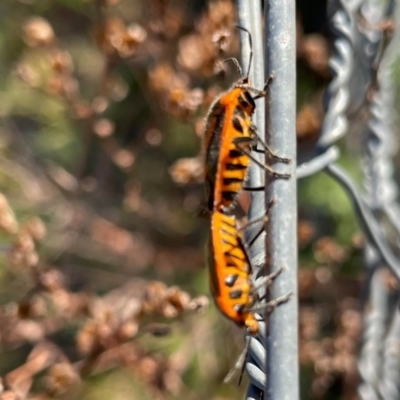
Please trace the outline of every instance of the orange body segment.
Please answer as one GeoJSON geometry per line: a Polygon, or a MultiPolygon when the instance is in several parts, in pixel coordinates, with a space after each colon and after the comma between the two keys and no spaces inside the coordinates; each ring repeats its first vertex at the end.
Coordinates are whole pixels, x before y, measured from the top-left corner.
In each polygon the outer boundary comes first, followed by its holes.
{"type": "Polygon", "coordinates": [[[254,315],[250,310],[254,303],[249,260],[236,226],[236,221],[234,217],[215,210],[212,216],[211,227],[210,247],[209,262],[211,291],[216,305],[223,315],[235,322],[240,326],[246,326],[251,334],[256,334],[258,331],[258,323],[254,315]]]}
{"type": "Polygon", "coordinates": [[[208,115],[204,139],[206,156],[205,165],[205,177],[208,201],[208,207],[210,211],[217,209],[229,209],[233,204],[245,181],[250,161],[249,153],[251,149],[252,135],[252,118],[255,108],[255,103],[248,90],[250,84],[247,79],[244,84],[241,80],[229,91],[218,98],[211,107],[208,115]]]}

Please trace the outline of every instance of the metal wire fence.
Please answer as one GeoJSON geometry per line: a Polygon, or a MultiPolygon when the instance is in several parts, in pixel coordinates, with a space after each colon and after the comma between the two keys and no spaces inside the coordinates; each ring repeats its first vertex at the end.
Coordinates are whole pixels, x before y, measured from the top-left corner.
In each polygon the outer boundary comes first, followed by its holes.
{"type": "MultiPolygon", "coordinates": [[[[397,0],[333,0],[329,3],[330,27],[335,36],[330,64],[332,79],[326,91],[324,102],[325,116],[312,158],[296,167],[295,104],[295,1],[268,0],[264,2],[264,16],[260,1],[237,0],[239,25],[249,28],[253,37],[255,57],[251,78],[256,87],[261,87],[271,72],[275,77],[265,108],[259,105],[255,118],[261,135],[276,152],[292,159],[291,173],[300,180],[323,170],[341,185],[351,201],[360,226],[365,233],[364,260],[366,275],[362,304],[364,316],[363,338],[358,361],[360,380],[358,391],[360,399],[400,399],[400,369],[399,344],[400,322],[398,310],[399,292],[388,289],[385,281],[388,268],[399,281],[400,275],[399,247],[400,243],[400,210],[397,201],[398,189],[393,177],[394,166],[392,160],[397,150],[398,142],[394,134],[394,116],[393,107],[395,96],[393,80],[394,70],[400,49],[400,33],[392,29],[400,20],[400,7],[397,0]],[[343,145],[341,139],[351,132],[352,118],[361,108],[367,110],[368,117],[362,129],[363,147],[362,165],[364,190],[358,187],[348,173],[337,164],[343,145]],[[265,60],[261,57],[265,43],[265,60]]],[[[252,338],[246,368],[250,383],[246,399],[299,399],[297,333],[297,295],[287,304],[278,308],[268,317],[257,338],[252,338]]],[[[266,193],[253,193],[250,218],[265,212],[265,202],[272,198],[277,199],[277,206],[271,211],[266,240],[265,235],[253,246],[251,256],[258,273],[265,273],[264,266],[268,259],[268,273],[284,265],[287,269],[280,279],[273,284],[270,295],[275,298],[289,291],[296,293],[297,284],[296,197],[296,179],[268,181],[255,167],[250,174],[251,185],[258,186],[267,182],[266,193]]],[[[242,40],[242,60],[247,60],[249,52],[246,40],[242,40]]]]}

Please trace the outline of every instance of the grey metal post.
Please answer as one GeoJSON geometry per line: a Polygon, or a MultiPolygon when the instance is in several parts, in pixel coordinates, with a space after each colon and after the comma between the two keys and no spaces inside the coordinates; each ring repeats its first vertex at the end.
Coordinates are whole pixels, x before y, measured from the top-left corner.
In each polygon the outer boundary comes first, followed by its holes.
{"type": "Polygon", "coordinates": [[[383,347],[384,352],[381,381],[379,383],[380,398],[387,400],[398,400],[400,397],[400,343],[400,314],[398,310],[400,304],[398,300],[396,305],[390,327],[383,347]]]}
{"type": "Polygon", "coordinates": [[[370,273],[367,301],[364,302],[364,324],[362,345],[358,364],[360,377],[361,381],[358,388],[360,399],[365,400],[379,400],[378,385],[381,373],[382,359],[382,351],[386,328],[386,322],[388,315],[388,306],[387,291],[384,280],[386,272],[382,269],[376,269],[381,260],[379,255],[373,246],[367,245],[365,253],[365,260],[369,268],[373,268],[372,277],[370,273]]]}
{"type": "Polygon", "coordinates": [[[274,77],[266,103],[268,143],[278,155],[292,159],[292,165],[274,164],[275,170],[292,173],[292,178],[288,180],[280,179],[271,180],[267,186],[267,200],[276,198],[277,202],[272,208],[268,225],[267,246],[267,254],[272,273],[284,265],[286,269],[282,276],[275,281],[270,290],[270,300],[291,292],[294,294],[289,302],[276,308],[270,316],[267,326],[267,378],[264,399],[289,400],[299,400],[298,334],[297,266],[297,200],[295,168],[296,164],[296,132],[295,128],[296,110],[296,71],[295,40],[296,36],[295,21],[295,0],[269,0],[265,2],[266,40],[266,53],[267,76],[273,73],[274,77]]]}

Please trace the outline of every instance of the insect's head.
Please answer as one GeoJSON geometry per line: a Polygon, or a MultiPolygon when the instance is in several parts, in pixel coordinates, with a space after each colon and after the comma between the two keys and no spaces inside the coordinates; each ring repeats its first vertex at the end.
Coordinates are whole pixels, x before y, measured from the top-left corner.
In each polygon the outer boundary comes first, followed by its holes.
{"type": "Polygon", "coordinates": [[[252,37],[250,32],[245,28],[238,25],[236,25],[237,28],[247,33],[248,34],[250,53],[249,57],[249,61],[247,70],[246,75],[243,75],[243,72],[241,67],[237,59],[235,58],[229,58],[225,60],[225,63],[232,62],[235,66],[241,78],[238,83],[238,85],[249,85],[250,83],[249,74],[252,62],[253,54],[252,37]]]}

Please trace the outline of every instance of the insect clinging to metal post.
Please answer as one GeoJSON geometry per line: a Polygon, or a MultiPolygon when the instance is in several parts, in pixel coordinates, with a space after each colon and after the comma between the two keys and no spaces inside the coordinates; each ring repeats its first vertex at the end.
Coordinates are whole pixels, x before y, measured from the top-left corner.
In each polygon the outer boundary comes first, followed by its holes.
{"type": "Polygon", "coordinates": [[[256,99],[266,96],[268,86],[272,80],[271,76],[262,90],[252,87],[249,77],[253,54],[251,36],[250,32],[239,25],[238,28],[248,33],[251,52],[246,74],[244,77],[238,61],[234,58],[229,58],[225,62],[233,62],[241,77],[228,91],[220,95],[211,106],[206,119],[206,126],[204,134],[205,160],[204,164],[207,198],[207,207],[209,211],[216,209],[227,209],[231,208],[239,192],[244,189],[249,190],[264,190],[264,187],[244,187],[244,183],[251,160],[274,177],[288,179],[290,175],[276,172],[268,165],[262,163],[251,154],[252,150],[258,152],[267,153],[275,160],[286,163],[290,163],[289,159],[277,156],[258,136],[256,127],[252,124],[252,117],[256,107],[256,99]],[[257,143],[261,143],[262,149],[257,149],[257,143]]]}

